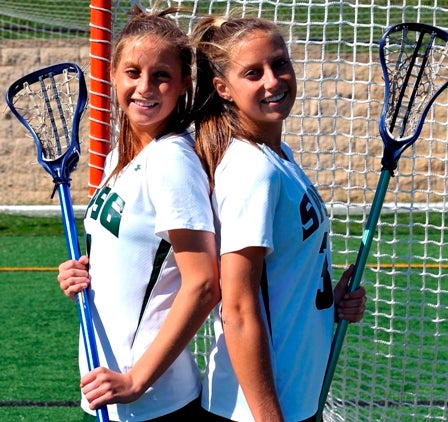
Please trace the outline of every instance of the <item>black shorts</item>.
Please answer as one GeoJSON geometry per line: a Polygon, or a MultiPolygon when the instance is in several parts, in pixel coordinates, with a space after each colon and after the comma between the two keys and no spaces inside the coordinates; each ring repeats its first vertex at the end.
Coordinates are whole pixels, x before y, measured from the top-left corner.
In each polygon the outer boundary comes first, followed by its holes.
{"type": "MultiPolygon", "coordinates": [[[[191,402],[184,407],[172,413],[150,420],[152,422],[182,422],[191,420],[195,422],[231,422],[231,420],[215,414],[210,413],[201,407],[200,398],[198,398],[191,402]]],[[[85,413],[83,422],[96,422],[96,417],[89,414],[85,413]]],[[[316,417],[314,416],[300,422],[316,422],[316,417]]],[[[320,422],[324,422],[322,418],[320,422]]]]}
{"type": "MultiPolygon", "coordinates": [[[[206,419],[201,419],[201,421],[214,422],[231,422],[231,420],[215,414],[212,414],[207,412],[206,419]]],[[[297,421],[300,422],[316,422],[316,417],[315,415],[302,421],[297,421]]],[[[322,418],[320,422],[324,422],[322,418]]]]}
{"type": "MultiPolygon", "coordinates": [[[[200,403],[200,399],[199,397],[182,408],[169,414],[150,420],[152,422],[182,422],[187,421],[208,422],[214,419],[210,419],[210,414],[206,410],[202,408],[200,403]]],[[[85,412],[83,422],[96,422],[96,417],[86,413],[85,412]]]]}

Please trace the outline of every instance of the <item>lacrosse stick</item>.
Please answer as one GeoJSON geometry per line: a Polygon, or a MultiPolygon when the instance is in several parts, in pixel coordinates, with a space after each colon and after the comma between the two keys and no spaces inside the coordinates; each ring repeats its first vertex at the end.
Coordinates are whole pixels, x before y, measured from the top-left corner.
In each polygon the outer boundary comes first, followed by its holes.
{"type": "MultiPolygon", "coordinates": [[[[448,32],[433,26],[417,23],[401,23],[388,28],[380,40],[379,55],[385,81],[385,98],[379,122],[379,130],[384,146],[380,177],[355,263],[355,268],[348,287],[349,292],[356,290],[359,286],[390,179],[394,174],[401,154],[416,141],[420,134],[428,111],[437,97],[448,86],[448,32]]],[[[320,422],[335,369],[348,324],[347,320],[341,320],[338,324],[333,340],[328,363],[321,392],[316,420],[320,422]]]]}
{"type": "MultiPolygon", "coordinates": [[[[59,196],[65,236],[70,259],[79,259],[81,254],[78,240],[72,203],[70,193],[70,174],[76,167],[79,160],[80,152],[78,135],[80,119],[87,103],[87,90],[82,70],[76,64],[68,63],[60,63],[31,73],[14,82],[9,88],[6,94],[6,101],[12,112],[31,134],[35,143],[38,161],[42,166],[53,178],[54,185],[53,196],[56,190],[59,196]]],[[[99,361],[87,292],[84,290],[76,295],[76,299],[89,371],[99,366],[99,361]]],[[[108,421],[107,407],[97,410],[97,421],[108,421]]]]}

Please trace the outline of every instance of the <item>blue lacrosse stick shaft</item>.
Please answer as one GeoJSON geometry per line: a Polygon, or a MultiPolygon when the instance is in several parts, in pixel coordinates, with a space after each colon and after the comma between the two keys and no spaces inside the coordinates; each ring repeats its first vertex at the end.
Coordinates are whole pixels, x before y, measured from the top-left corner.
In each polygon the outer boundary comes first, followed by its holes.
{"type": "MultiPolygon", "coordinates": [[[[81,330],[85,348],[89,371],[99,366],[99,359],[96,344],[94,331],[88,298],[86,289],[76,294],[76,299],[80,322],[81,330]]],[[[70,259],[78,260],[81,256],[73,208],[68,183],[57,183],[57,189],[60,201],[65,236],[70,259]]],[[[98,422],[108,422],[109,418],[106,406],[97,409],[96,416],[98,422]]]]}
{"type": "MultiPolygon", "coordinates": [[[[391,176],[391,172],[384,168],[381,172],[377,188],[361,242],[356,261],[354,271],[348,286],[348,292],[353,292],[359,287],[370,249],[375,231],[381,211],[391,176]]],[[[333,339],[329,359],[319,400],[319,404],[316,421],[320,422],[321,420],[327,397],[334,374],[348,325],[347,320],[341,320],[338,324],[333,339]]]]}

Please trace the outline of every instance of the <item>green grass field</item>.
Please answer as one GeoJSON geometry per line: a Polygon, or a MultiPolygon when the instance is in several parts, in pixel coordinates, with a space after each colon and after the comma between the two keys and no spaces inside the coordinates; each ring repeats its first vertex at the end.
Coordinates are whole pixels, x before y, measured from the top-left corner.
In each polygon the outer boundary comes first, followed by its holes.
{"type": "MultiPolygon", "coordinates": [[[[76,305],[62,294],[56,280],[56,266],[68,257],[60,218],[12,216],[0,213],[0,280],[1,296],[0,317],[3,326],[0,359],[2,363],[2,376],[0,380],[0,421],[79,421],[82,413],[77,406],[79,398],[77,360],[78,323],[76,305]]],[[[346,378],[383,382],[392,393],[387,400],[411,402],[416,397],[444,397],[446,393],[446,376],[448,360],[448,330],[443,321],[448,321],[448,295],[442,296],[443,303],[435,304],[441,281],[435,269],[427,268],[425,277],[409,274],[408,270],[395,275],[393,285],[388,285],[387,276],[382,279],[380,288],[366,281],[366,288],[370,299],[363,323],[350,326],[341,360],[346,378]],[[417,334],[422,331],[428,333],[423,337],[417,334]],[[358,343],[362,333],[363,345],[358,343]]],[[[403,220],[382,228],[383,241],[394,236],[405,239],[409,234],[409,221],[403,216],[403,220]]],[[[423,248],[418,240],[418,228],[414,233],[415,246],[410,256],[408,242],[403,241],[396,254],[413,257],[411,264],[420,265],[423,248]]],[[[426,422],[428,413],[439,418],[444,410],[442,405],[422,403],[420,419],[426,422]]],[[[387,409],[378,405],[378,420],[392,420],[397,409],[392,406],[387,409]]],[[[440,222],[440,214],[433,214],[428,221],[436,227],[448,227],[448,221],[440,222]]],[[[360,224],[354,220],[349,229],[355,238],[361,233],[360,224]]],[[[414,228],[426,221],[423,214],[414,214],[413,221],[414,228]]],[[[368,402],[371,389],[366,387],[359,398],[368,402]]],[[[344,246],[335,235],[333,244],[335,252],[344,246]]],[[[373,279],[372,269],[366,268],[365,281],[373,279]]],[[[343,264],[343,255],[335,254],[335,264],[343,264]]],[[[336,374],[333,384],[337,389],[342,380],[336,374]]],[[[335,222],[333,229],[336,233],[343,229],[335,222]]],[[[440,239],[440,231],[434,230],[434,239],[440,239]]],[[[358,414],[362,406],[353,406],[358,414]]],[[[350,388],[349,381],[344,388],[350,388]]]]}
{"type": "Polygon", "coordinates": [[[2,322],[2,345],[0,353],[0,360],[2,364],[2,375],[0,379],[0,420],[9,422],[22,421],[80,421],[82,413],[78,407],[79,397],[79,381],[77,365],[78,325],[76,305],[62,294],[57,283],[55,270],[40,271],[46,267],[55,268],[67,255],[61,220],[54,218],[15,217],[0,215],[0,268],[0,283],[1,295],[0,318],[2,322]],[[5,272],[5,267],[11,267],[5,272]]]}

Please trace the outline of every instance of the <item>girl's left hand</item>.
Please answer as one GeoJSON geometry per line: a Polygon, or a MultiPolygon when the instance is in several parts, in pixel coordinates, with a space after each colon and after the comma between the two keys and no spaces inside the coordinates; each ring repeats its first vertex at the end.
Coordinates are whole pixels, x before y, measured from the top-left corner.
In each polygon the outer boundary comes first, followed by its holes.
{"type": "Polygon", "coordinates": [[[344,319],[350,322],[358,322],[363,318],[366,307],[365,305],[367,300],[366,292],[363,286],[361,286],[353,292],[347,293],[348,283],[355,267],[352,264],[343,274],[340,280],[335,287],[334,291],[335,317],[336,321],[344,319]]]}
{"type": "Polygon", "coordinates": [[[81,391],[85,396],[89,403],[89,407],[94,410],[107,404],[116,403],[129,403],[138,399],[141,395],[137,390],[134,385],[133,379],[129,373],[118,373],[103,367],[98,367],[88,373],[81,378],[81,391]]]}

